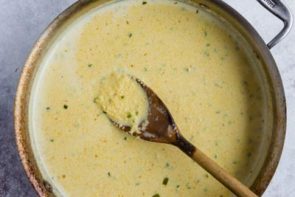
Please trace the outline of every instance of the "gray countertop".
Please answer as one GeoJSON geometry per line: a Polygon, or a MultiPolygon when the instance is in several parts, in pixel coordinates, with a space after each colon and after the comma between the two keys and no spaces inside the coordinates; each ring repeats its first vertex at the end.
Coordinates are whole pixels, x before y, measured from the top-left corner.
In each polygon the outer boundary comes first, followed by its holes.
{"type": "MultiPolygon", "coordinates": [[[[16,148],[13,125],[13,105],[16,88],[22,67],[34,43],[42,32],[53,18],[59,14],[64,9],[74,2],[74,0],[49,0],[45,1],[35,0],[20,0],[8,1],[0,0],[1,9],[0,16],[0,197],[5,196],[37,196],[26,176],[22,167],[16,148]]],[[[267,197],[291,197],[295,196],[295,109],[295,48],[293,45],[295,42],[295,31],[294,27],[288,37],[271,50],[280,70],[284,85],[287,99],[288,114],[287,133],[285,145],[279,166],[271,183],[264,195],[267,197]]],[[[225,0],[249,20],[265,40],[268,41],[279,31],[282,25],[278,20],[266,11],[254,0],[247,1],[235,0],[225,0]]],[[[294,0],[285,0],[285,1],[295,14],[295,4],[294,0]]]]}

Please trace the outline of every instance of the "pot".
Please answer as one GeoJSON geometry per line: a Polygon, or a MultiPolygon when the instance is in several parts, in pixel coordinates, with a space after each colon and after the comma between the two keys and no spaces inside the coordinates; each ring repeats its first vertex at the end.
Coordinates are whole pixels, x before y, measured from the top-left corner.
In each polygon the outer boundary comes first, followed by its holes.
{"type": "MultiPolygon", "coordinates": [[[[269,84],[272,99],[273,117],[274,117],[272,129],[269,134],[271,138],[270,144],[264,161],[262,167],[251,188],[256,194],[261,195],[267,187],[275,171],[279,161],[283,147],[285,135],[286,123],[286,105],[283,86],[276,64],[270,52],[270,48],[276,45],[289,32],[292,22],[292,18],[288,9],[278,0],[258,0],[262,5],[280,19],[284,22],[284,27],[278,35],[266,45],[262,39],[252,26],[236,11],[224,2],[216,0],[195,0],[186,2],[191,3],[196,3],[203,7],[212,11],[221,16],[230,23],[243,35],[254,51],[257,57],[261,60],[264,73],[269,84]]],[[[21,160],[27,174],[32,184],[40,196],[54,196],[52,188],[50,184],[42,178],[41,172],[38,168],[35,157],[33,153],[29,135],[28,118],[29,101],[33,82],[37,71],[40,65],[38,65],[50,43],[66,24],[70,23],[72,19],[86,12],[95,5],[100,5],[108,1],[102,0],[97,2],[88,0],[79,0],[63,12],[52,22],[39,39],[33,48],[25,64],[19,83],[16,95],[14,116],[15,118],[15,130],[18,149],[21,160]]]]}

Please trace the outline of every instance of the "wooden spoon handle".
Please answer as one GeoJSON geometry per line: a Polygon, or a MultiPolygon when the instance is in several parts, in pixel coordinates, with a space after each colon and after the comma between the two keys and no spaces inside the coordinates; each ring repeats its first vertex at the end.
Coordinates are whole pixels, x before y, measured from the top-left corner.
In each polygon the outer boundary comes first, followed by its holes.
{"type": "Polygon", "coordinates": [[[207,171],[213,176],[220,182],[234,193],[239,196],[244,197],[257,197],[257,195],[251,191],[251,190],[238,180],[227,172],[214,161],[208,157],[202,152],[200,150],[196,149],[190,156],[195,161],[203,168],[207,171]]]}

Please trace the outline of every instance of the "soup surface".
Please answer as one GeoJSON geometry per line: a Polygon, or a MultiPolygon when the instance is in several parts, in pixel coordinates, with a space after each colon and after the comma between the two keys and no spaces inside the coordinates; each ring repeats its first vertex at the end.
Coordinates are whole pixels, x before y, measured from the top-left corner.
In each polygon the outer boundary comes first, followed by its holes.
{"type": "MultiPolygon", "coordinates": [[[[30,136],[33,143],[33,150],[44,178],[52,185],[54,192],[57,196],[217,196],[231,196],[230,192],[177,148],[169,145],[147,142],[128,135],[114,127],[95,101],[100,95],[101,79],[114,72],[124,72],[140,79],[156,92],[170,110],[182,134],[189,140],[233,175],[248,184],[252,184],[265,158],[265,150],[269,143],[265,135],[271,124],[272,114],[266,86],[259,70],[260,64],[241,35],[228,24],[203,8],[169,0],[147,1],[126,0],[99,6],[95,6],[72,22],[59,34],[50,47],[44,57],[36,77],[30,102],[30,136]]],[[[124,98],[126,103],[132,106],[138,98],[124,98]]]]}

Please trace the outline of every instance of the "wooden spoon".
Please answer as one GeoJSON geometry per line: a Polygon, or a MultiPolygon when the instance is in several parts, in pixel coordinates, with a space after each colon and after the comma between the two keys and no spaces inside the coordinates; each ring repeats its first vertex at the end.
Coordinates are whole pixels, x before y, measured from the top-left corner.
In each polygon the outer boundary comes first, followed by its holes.
{"type": "MultiPolygon", "coordinates": [[[[133,78],[139,83],[146,93],[148,98],[149,107],[149,111],[147,119],[148,121],[139,125],[139,132],[134,132],[131,134],[141,138],[141,139],[154,142],[171,144],[177,147],[189,156],[195,161],[204,169],[235,194],[242,197],[257,197],[257,195],[251,191],[251,190],[238,180],[227,172],[214,161],[207,156],[182,136],[170,113],[165,105],[157,95],[139,79],[133,78]]],[[[111,120],[114,125],[124,131],[130,133],[131,128],[125,125],[121,125],[111,120]]]]}

